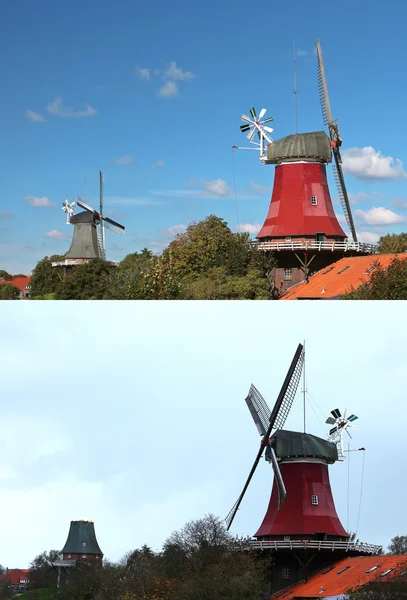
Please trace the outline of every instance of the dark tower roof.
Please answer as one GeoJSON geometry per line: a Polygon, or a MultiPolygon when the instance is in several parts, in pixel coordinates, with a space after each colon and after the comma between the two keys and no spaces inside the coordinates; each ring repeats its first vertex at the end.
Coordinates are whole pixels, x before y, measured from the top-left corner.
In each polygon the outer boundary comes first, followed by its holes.
{"type": "Polygon", "coordinates": [[[323,130],[318,132],[314,132],[290,135],[275,141],[268,145],[267,156],[269,163],[276,163],[289,160],[301,160],[312,159],[326,163],[331,162],[332,158],[332,150],[329,138],[323,130]]]}
{"type": "Polygon", "coordinates": [[[89,521],[71,521],[70,528],[67,540],[62,550],[62,554],[84,554],[88,555],[90,554],[103,555],[97,541],[93,522],[89,521]]]}
{"type": "Polygon", "coordinates": [[[296,458],[297,457],[320,458],[325,460],[329,463],[335,463],[338,459],[338,453],[336,444],[310,434],[290,431],[286,430],[277,430],[271,439],[273,443],[276,455],[280,459],[296,458]]]}
{"type": "Polygon", "coordinates": [[[99,222],[93,213],[86,211],[71,216],[70,223],[74,225],[74,231],[71,245],[66,255],[66,258],[75,259],[94,259],[101,258],[101,254],[97,234],[96,224],[99,222]]]}

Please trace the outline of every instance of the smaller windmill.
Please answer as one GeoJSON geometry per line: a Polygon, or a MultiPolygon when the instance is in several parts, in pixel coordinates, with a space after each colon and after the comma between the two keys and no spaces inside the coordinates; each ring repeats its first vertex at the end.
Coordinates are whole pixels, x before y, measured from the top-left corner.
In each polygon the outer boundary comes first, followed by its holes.
{"type": "Polygon", "coordinates": [[[352,214],[348,195],[345,183],[342,165],[342,160],[340,152],[340,147],[342,144],[342,139],[339,134],[338,121],[333,119],[330,104],[321,47],[319,39],[317,42],[318,70],[318,83],[320,99],[324,124],[328,126],[334,160],[333,168],[335,180],[342,208],[353,239],[356,244],[357,236],[352,214]]]}
{"type": "Polygon", "coordinates": [[[66,224],[70,224],[70,220],[72,216],[73,216],[75,211],[74,206],[75,208],[75,202],[69,202],[67,198],[62,204],[62,209],[66,214],[66,224]]]}
{"type": "Polygon", "coordinates": [[[74,225],[74,233],[71,245],[66,256],[68,260],[106,259],[105,234],[105,228],[120,234],[124,233],[125,227],[117,222],[103,215],[103,173],[100,171],[100,207],[98,211],[85,202],[79,197],[76,198],[76,206],[85,209],[81,212],[73,215],[73,206],[75,203],[64,202],[63,209],[69,218],[69,223],[74,225]]]}
{"type": "Polygon", "coordinates": [[[356,415],[352,414],[347,418],[347,411],[346,407],[342,416],[340,410],[336,408],[331,411],[332,417],[327,417],[326,424],[335,425],[329,432],[329,440],[337,445],[338,453],[338,460],[344,460],[343,445],[343,433],[346,431],[350,438],[352,437],[348,429],[350,428],[358,430],[352,423],[359,418],[356,415]]]}
{"type": "MultiPolygon", "coordinates": [[[[260,151],[260,160],[265,160],[267,147],[264,142],[266,140],[270,145],[273,141],[269,134],[273,132],[273,129],[265,124],[273,121],[273,117],[263,118],[268,109],[262,108],[258,116],[256,115],[256,111],[253,106],[250,110],[251,118],[244,114],[242,114],[241,119],[245,124],[240,126],[240,130],[244,133],[248,132],[247,137],[248,140],[258,148],[249,148],[251,150],[255,149],[260,151]],[[253,139],[257,131],[259,142],[254,142],[253,139]]],[[[249,149],[247,148],[240,148],[243,149],[249,149]]]]}

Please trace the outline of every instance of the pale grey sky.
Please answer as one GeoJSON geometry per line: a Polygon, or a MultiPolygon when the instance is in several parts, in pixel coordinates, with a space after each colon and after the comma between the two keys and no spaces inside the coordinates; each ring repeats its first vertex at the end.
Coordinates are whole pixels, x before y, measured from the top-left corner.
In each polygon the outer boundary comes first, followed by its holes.
{"type": "MultiPolygon", "coordinates": [[[[325,438],[329,427],[323,423],[332,408],[348,408],[360,417],[352,445],[366,448],[365,480],[358,536],[363,541],[387,545],[392,536],[407,533],[404,516],[407,491],[405,471],[406,375],[407,371],[405,302],[330,302],[138,302],[3,302],[0,315],[2,380],[1,393],[0,511],[2,516],[0,563],[5,566],[25,568],[40,551],[63,547],[71,519],[94,519],[98,541],[106,557],[113,560],[146,542],[157,550],[171,533],[186,522],[210,512],[224,518],[238,497],[261,441],[244,401],[252,381],[272,406],[298,343],[306,339],[307,386],[314,402],[307,401],[308,431],[325,438]]],[[[272,479],[272,468],[262,460],[234,522],[232,533],[252,536],[261,522],[268,504],[272,479]]],[[[343,525],[347,527],[347,462],[329,468],[336,506],[343,525]]],[[[352,453],[349,530],[355,531],[359,501],[362,453],[352,453]]],[[[285,428],[302,430],[302,399],[298,393],[285,428]]]]}

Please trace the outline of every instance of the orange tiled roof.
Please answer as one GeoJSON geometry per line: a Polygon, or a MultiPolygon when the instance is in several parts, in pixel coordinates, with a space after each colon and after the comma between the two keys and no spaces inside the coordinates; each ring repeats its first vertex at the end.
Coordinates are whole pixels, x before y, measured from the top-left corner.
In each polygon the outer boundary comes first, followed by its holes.
{"type": "Polygon", "coordinates": [[[349,590],[373,581],[385,581],[407,570],[407,555],[380,556],[350,557],[340,560],[310,576],[307,582],[296,584],[272,596],[273,600],[292,600],[298,598],[319,598],[323,599],[340,597],[349,590]],[[385,576],[381,575],[392,569],[385,576]]]}
{"type": "Polygon", "coordinates": [[[12,280],[6,280],[0,279],[0,285],[3,284],[11,284],[17,287],[20,291],[24,290],[25,286],[30,285],[30,282],[31,276],[25,276],[17,277],[13,276],[12,280]]]}
{"type": "Polygon", "coordinates": [[[370,270],[374,263],[379,263],[383,267],[387,267],[395,257],[403,258],[407,258],[407,254],[381,254],[365,256],[343,258],[316,273],[309,279],[308,283],[301,283],[289,289],[279,298],[291,300],[296,299],[316,299],[333,298],[343,295],[351,290],[352,286],[356,289],[364,282],[369,280],[372,271],[370,270]]]}

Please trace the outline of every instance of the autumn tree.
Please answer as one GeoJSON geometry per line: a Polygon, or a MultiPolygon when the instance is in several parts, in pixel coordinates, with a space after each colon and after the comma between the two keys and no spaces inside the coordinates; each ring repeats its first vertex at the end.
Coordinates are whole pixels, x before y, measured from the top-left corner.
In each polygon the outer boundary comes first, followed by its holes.
{"type": "Polygon", "coordinates": [[[148,270],[155,258],[151,251],[145,248],[139,253],[137,252],[129,254],[122,260],[116,269],[105,298],[112,299],[143,299],[144,295],[143,288],[143,276],[148,270]]]}
{"type": "Polygon", "coordinates": [[[7,281],[11,281],[13,277],[13,276],[6,271],[2,269],[0,269],[0,279],[3,279],[7,281]]]}
{"type": "Polygon", "coordinates": [[[56,287],[61,280],[62,274],[60,269],[52,266],[52,262],[58,262],[64,260],[65,255],[53,255],[50,257],[45,257],[38,262],[33,271],[30,283],[31,299],[40,298],[48,294],[51,294],[55,292],[56,287]]]}
{"type": "Polygon", "coordinates": [[[407,233],[402,233],[398,234],[392,233],[381,237],[379,241],[378,247],[380,254],[391,253],[401,253],[407,251],[407,233]]]}
{"type": "Polygon", "coordinates": [[[387,267],[385,267],[377,263],[371,274],[369,281],[361,284],[357,289],[353,289],[347,294],[343,296],[343,299],[372,300],[403,300],[407,299],[407,254],[405,258],[395,257],[387,267]]]}

